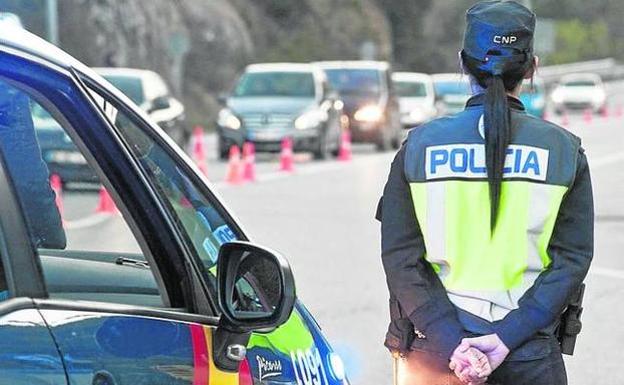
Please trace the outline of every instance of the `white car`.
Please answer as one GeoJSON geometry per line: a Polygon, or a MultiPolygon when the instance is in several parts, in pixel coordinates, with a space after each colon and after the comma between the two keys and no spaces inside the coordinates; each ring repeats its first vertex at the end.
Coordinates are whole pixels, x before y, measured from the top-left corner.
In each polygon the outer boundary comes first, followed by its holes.
{"type": "Polygon", "coordinates": [[[590,109],[594,112],[602,112],[606,106],[607,98],[605,87],[599,75],[587,73],[581,74],[572,74],[563,76],[551,94],[551,99],[554,108],[557,113],[561,113],[565,110],[574,109],[581,109],[585,110],[590,109]]]}
{"type": "Polygon", "coordinates": [[[404,128],[411,128],[421,124],[433,118],[437,115],[437,110],[435,106],[435,95],[433,83],[430,75],[421,73],[407,72],[395,72],[392,76],[393,86],[399,99],[400,112],[401,116],[401,123],[404,128]]]}
{"type": "Polygon", "coordinates": [[[459,112],[463,110],[468,99],[471,97],[472,93],[467,75],[463,75],[459,73],[440,73],[431,75],[433,80],[436,100],[436,107],[438,110],[438,116],[451,115],[459,112]]]}
{"type": "Polygon", "coordinates": [[[121,91],[137,105],[143,109],[180,147],[186,148],[190,140],[191,131],[185,120],[185,109],[182,103],[172,96],[163,78],[155,72],[149,70],[129,68],[117,68],[104,67],[94,68],[96,72],[121,91]]]}

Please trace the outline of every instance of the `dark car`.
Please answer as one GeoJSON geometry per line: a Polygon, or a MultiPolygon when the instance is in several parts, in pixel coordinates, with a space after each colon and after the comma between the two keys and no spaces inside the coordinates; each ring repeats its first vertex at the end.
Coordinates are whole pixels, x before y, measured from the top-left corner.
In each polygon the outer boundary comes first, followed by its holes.
{"type": "Polygon", "coordinates": [[[349,124],[352,140],[356,142],[375,143],[378,150],[383,151],[398,147],[403,137],[398,101],[394,91],[391,79],[391,70],[389,64],[385,62],[367,61],[329,61],[316,63],[326,72],[331,88],[338,92],[344,104],[344,111],[349,120],[349,124]]]}
{"type": "Polygon", "coordinates": [[[214,193],[199,170],[148,115],[103,78],[56,47],[23,30],[1,28],[0,39],[0,383],[15,385],[218,385],[297,384],[301,378],[318,385],[348,385],[342,363],[303,304],[296,299],[294,281],[288,263],[280,254],[250,242],[248,236],[214,193]],[[38,135],[52,119],[71,144],[109,193],[116,210],[94,213],[98,193],[53,192],[38,135]]]}
{"type": "Polygon", "coordinates": [[[37,103],[33,101],[31,104],[32,117],[33,123],[41,151],[42,156],[48,167],[50,174],[58,175],[64,188],[79,186],[85,186],[85,184],[90,184],[95,185],[99,183],[99,179],[92,169],[85,158],[57,121],[42,107],[37,103]]]}
{"type": "Polygon", "coordinates": [[[231,145],[241,146],[245,141],[253,142],[257,152],[278,152],[281,148],[281,143],[284,138],[291,137],[294,143],[294,151],[311,151],[316,159],[326,159],[330,153],[336,155],[340,146],[341,112],[342,104],[328,88],[325,75],[318,67],[308,64],[282,63],[250,64],[237,82],[231,94],[226,98],[224,107],[219,113],[217,124],[219,139],[219,154],[221,159],[226,159],[231,145]]]}

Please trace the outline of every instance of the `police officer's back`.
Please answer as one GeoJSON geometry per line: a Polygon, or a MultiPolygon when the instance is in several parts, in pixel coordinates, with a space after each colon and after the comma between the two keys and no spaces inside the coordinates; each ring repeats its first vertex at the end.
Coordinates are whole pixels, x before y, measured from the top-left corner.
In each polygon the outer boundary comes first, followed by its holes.
{"type": "MultiPolygon", "coordinates": [[[[589,170],[579,139],[558,126],[527,114],[522,104],[514,95],[523,79],[532,75],[535,63],[532,47],[535,16],[516,2],[481,2],[467,12],[468,23],[462,56],[463,64],[477,92],[468,102],[465,110],[457,115],[435,120],[413,130],[393,162],[381,205],[382,235],[382,257],[390,292],[391,323],[385,344],[393,351],[400,351],[409,358],[402,364],[410,366],[409,357],[419,355],[414,361],[430,360],[427,365],[443,375],[449,359],[463,338],[473,336],[493,336],[511,352],[492,377],[502,383],[510,383],[511,373],[517,373],[513,384],[529,383],[528,378],[518,378],[517,362],[531,362],[531,376],[547,373],[558,381],[532,383],[561,383],[566,378],[555,331],[562,312],[586,275],[593,252],[593,208],[589,170]]],[[[414,380],[401,383],[419,384],[414,380]]]]}

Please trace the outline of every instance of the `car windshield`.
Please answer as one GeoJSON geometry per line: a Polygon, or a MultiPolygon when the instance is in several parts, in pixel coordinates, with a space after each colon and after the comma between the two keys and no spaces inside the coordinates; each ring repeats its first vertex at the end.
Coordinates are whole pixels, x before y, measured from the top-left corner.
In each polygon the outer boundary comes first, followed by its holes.
{"type": "Polygon", "coordinates": [[[315,97],[314,76],[309,72],[251,72],[243,75],[239,81],[234,91],[233,96],[238,97],[265,97],[269,96],[284,97],[315,97]]]}
{"type": "Polygon", "coordinates": [[[370,69],[327,69],[326,72],[330,86],[342,95],[351,94],[378,95],[381,89],[381,75],[378,70],[370,69]]]}
{"type": "Polygon", "coordinates": [[[140,105],[144,102],[145,99],[143,87],[140,78],[136,77],[129,76],[113,75],[107,75],[102,76],[121,91],[135,103],[135,104],[140,105]]]}
{"type": "Polygon", "coordinates": [[[395,89],[399,97],[423,97],[427,96],[427,92],[425,84],[421,82],[398,81],[394,83],[395,89]]]}
{"type": "Polygon", "coordinates": [[[591,80],[575,80],[571,81],[568,81],[563,84],[566,87],[592,87],[597,86],[595,82],[591,80]]]}
{"type": "Polygon", "coordinates": [[[433,84],[435,89],[436,95],[440,96],[451,95],[466,95],[470,93],[470,91],[467,83],[458,80],[456,81],[438,81],[433,84]]]}

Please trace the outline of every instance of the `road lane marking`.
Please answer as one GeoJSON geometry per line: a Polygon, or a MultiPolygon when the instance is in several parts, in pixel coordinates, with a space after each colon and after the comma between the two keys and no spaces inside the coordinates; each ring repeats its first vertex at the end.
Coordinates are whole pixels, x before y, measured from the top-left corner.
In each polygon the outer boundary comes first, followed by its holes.
{"type": "Polygon", "coordinates": [[[616,153],[601,157],[595,158],[590,158],[589,161],[590,169],[594,169],[610,165],[624,160],[624,152],[616,153]]]}
{"type": "Polygon", "coordinates": [[[620,270],[611,268],[606,268],[594,266],[592,266],[589,271],[589,274],[592,275],[613,278],[623,280],[624,280],[624,270],[620,270]]]}

